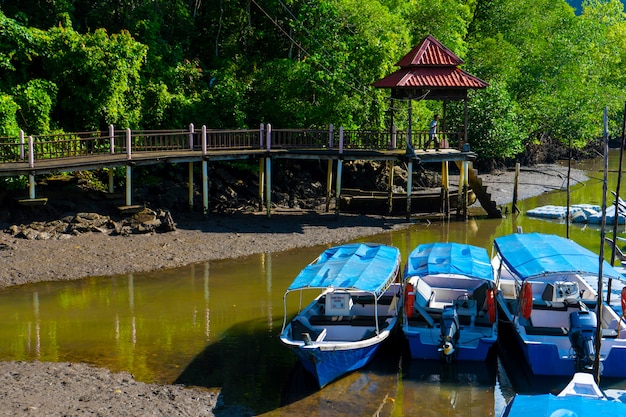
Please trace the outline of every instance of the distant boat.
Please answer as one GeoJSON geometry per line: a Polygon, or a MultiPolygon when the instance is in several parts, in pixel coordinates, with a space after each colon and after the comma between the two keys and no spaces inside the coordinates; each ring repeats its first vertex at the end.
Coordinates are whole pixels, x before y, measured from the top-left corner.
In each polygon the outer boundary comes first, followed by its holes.
{"type": "Polygon", "coordinates": [[[467,244],[451,243],[431,243],[418,245],[410,254],[404,272],[405,285],[403,333],[408,341],[412,359],[441,359],[448,363],[457,360],[484,361],[497,340],[497,313],[494,296],[494,276],[488,253],[485,249],[467,244]]]}
{"type": "MultiPolygon", "coordinates": [[[[339,201],[339,209],[343,212],[377,214],[385,214],[388,212],[389,200],[389,193],[385,191],[362,190],[356,189],[342,189],[339,201]]],[[[411,213],[417,213],[440,212],[442,207],[442,199],[440,189],[432,189],[416,190],[411,195],[411,213]]],[[[392,214],[406,213],[407,205],[407,195],[405,191],[404,193],[392,193],[392,214]]],[[[459,206],[459,195],[458,190],[449,190],[450,208],[455,208],[459,206]]],[[[476,200],[476,194],[470,189],[468,192],[468,206],[472,205],[476,200]]]]}
{"type": "Polygon", "coordinates": [[[389,338],[397,324],[402,301],[401,264],[400,252],[398,248],[381,244],[353,243],[327,249],[314,261],[302,270],[285,292],[284,299],[285,318],[280,338],[281,342],[293,350],[306,370],[315,377],[320,388],[347,373],[361,368],[370,362],[382,342],[389,338]],[[291,321],[287,324],[287,298],[290,293],[297,292],[301,304],[306,290],[322,291],[312,302],[298,312],[291,321]]]}
{"type": "Polygon", "coordinates": [[[527,395],[516,394],[507,405],[501,416],[506,417],[525,417],[529,416],[536,417],[544,416],[548,417],[555,416],[563,417],[572,416],[582,417],[587,416],[601,416],[622,417],[626,416],[626,404],[618,401],[609,400],[605,394],[595,382],[592,374],[577,372],[572,378],[568,384],[558,395],[548,394],[527,395]]]}
{"type": "MultiPolygon", "coordinates": [[[[602,311],[601,348],[600,353],[595,351],[598,276],[599,270],[598,255],[570,240],[559,236],[536,233],[524,234],[514,234],[496,238],[494,242],[495,256],[492,261],[496,273],[497,295],[501,326],[500,333],[501,343],[514,343],[521,348],[522,355],[519,359],[526,363],[534,375],[572,376],[575,372],[591,370],[597,354],[600,360],[601,376],[626,378],[626,324],[615,310],[604,301],[599,307],[602,311]]],[[[603,279],[623,280],[625,278],[614,268],[604,261],[603,266],[603,279]]]]}

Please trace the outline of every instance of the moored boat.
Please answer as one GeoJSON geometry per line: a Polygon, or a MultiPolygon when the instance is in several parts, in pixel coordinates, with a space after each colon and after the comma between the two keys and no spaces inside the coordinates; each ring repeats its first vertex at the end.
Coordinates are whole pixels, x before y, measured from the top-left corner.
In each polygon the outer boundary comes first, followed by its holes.
{"type": "Polygon", "coordinates": [[[484,361],[497,340],[497,314],[494,297],[494,277],[488,253],[484,248],[458,243],[430,243],[418,245],[410,254],[404,272],[405,287],[403,332],[408,342],[412,359],[441,359],[448,363],[457,360],[484,361]]]}
{"type": "Polygon", "coordinates": [[[353,243],[327,249],[320,256],[301,271],[286,291],[284,297],[285,318],[280,338],[281,342],[293,350],[305,369],[315,377],[320,388],[347,373],[361,368],[370,362],[380,345],[391,336],[397,324],[402,301],[401,262],[399,249],[387,245],[367,243],[353,243]],[[299,311],[291,321],[287,323],[287,298],[290,293],[297,292],[302,304],[303,292],[309,290],[320,292],[313,301],[305,307],[299,306],[299,311]]]}
{"type": "Polygon", "coordinates": [[[532,395],[526,394],[516,394],[503,410],[502,417],[541,416],[594,416],[599,415],[626,416],[626,404],[618,401],[609,400],[605,394],[596,383],[592,375],[587,373],[577,372],[563,390],[557,395],[549,393],[532,395]]]}
{"type": "MultiPolygon", "coordinates": [[[[495,238],[493,263],[498,291],[496,297],[500,315],[500,343],[515,343],[521,350],[522,360],[534,375],[572,376],[575,372],[591,370],[598,354],[601,376],[626,378],[626,326],[617,312],[605,300],[598,305],[597,293],[599,269],[599,256],[569,239],[554,235],[536,233],[516,234],[495,238]],[[600,352],[595,351],[596,333],[601,335],[600,352]],[[601,330],[597,329],[597,312],[601,310],[601,330]]],[[[617,270],[603,260],[603,280],[622,280],[623,278],[617,270]]]]}
{"type": "MultiPolygon", "coordinates": [[[[390,194],[385,191],[362,190],[356,189],[342,189],[339,201],[339,209],[344,212],[376,214],[387,214],[389,210],[390,196],[391,198],[391,214],[402,214],[406,213],[407,205],[407,196],[406,192],[400,193],[395,192],[390,194]]],[[[442,198],[442,191],[438,188],[433,189],[415,189],[411,195],[411,213],[417,213],[440,212],[443,205],[442,198]]],[[[449,192],[449,207],[454,208],[459,207],[459,191],[452,188],[449,192]]],[[[471,188],[468,192],[468,199],[467,206],[472,205],[477,199],[476,195],[471,188]]]]}

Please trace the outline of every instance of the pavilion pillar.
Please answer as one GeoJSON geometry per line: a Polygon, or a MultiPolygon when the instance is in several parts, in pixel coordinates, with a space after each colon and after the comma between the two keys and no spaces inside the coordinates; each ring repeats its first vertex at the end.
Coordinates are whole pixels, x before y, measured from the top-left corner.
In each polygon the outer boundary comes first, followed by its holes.
{"type": "Polygon", "coordinates": [[[442,161],[442,179],[441,194],[442,210],[445,215],[448,220],[450,216],[449,184],[449,161],[442,161]]]}

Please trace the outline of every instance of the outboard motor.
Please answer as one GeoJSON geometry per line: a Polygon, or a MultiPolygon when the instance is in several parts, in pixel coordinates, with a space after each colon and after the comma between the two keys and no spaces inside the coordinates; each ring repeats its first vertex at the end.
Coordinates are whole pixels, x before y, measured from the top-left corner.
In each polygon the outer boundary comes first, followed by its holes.
{"type": "Polygon", "coordinates": [[[570,313],[569,317],[570,325],[569,336],[571,344],[576,356],[576,371],[587,370],[592,369],[595,356],[595,335],[597,326],[596,319],[596,315],[593,311],[585,310],[570,313]]]}
{"type": "Polygon", "coordinates": [[[453,306],[446,306],[443,310],[440,323],[441,329],[441,336],[439,350],[442,359],[449,363],[455,360],[457,354],[456,349],[456,345],[459,339],[460,333],[460,328],[458,314],[456,308],[453,306]]]}

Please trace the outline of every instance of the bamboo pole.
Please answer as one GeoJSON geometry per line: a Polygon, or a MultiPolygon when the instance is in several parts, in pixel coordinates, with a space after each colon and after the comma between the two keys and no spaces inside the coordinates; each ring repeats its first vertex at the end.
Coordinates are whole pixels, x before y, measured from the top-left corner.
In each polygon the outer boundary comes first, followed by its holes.
{"type": "Polygon", "coordinates": [[[569,149],[568,166],[566,190],[566,197],[567,201],[566,212],[566,237],[568,238],[570,237],[569,233],[570,227],[570,186],[571,170],[572,148],[572,140],[570,136],[569,143],[569,149]]]}
{"type": "Polygon", "coordinates": [[[604,161],[603,190],[602,199],[601,234],[601,241],[599,253],[599,267],[597,289],[597,303],[596,316],[597,320],[594,345],[596,353],[594,357],[593,370],[596,382],[600,385],[600,359],[602,332],[602,306],[603,278],[604,249],[606,218],[606,214],[608,163],[608,111],[605,106],[603,122],[604,126],[603,151],[604,161]]]}
{"type": "MultiPolygon", "coordinates": [[[[615,194],[615,212],[613,228],[613,242],[611,256],[611,265],[614,264],[616,256],[617,232],[619,221],[619,217],[621,178],[624,148],[625,144],[626,120],[626,104],[625,102],[623,121],[620,150],[618,176],[615,194]]],[[[607,303],[611,304],[610,301],[612,286],[612,279],[609,278],[607,292],[607,303]]],[[[625,314],[626,312],[621,313],[625,314]]]]}

